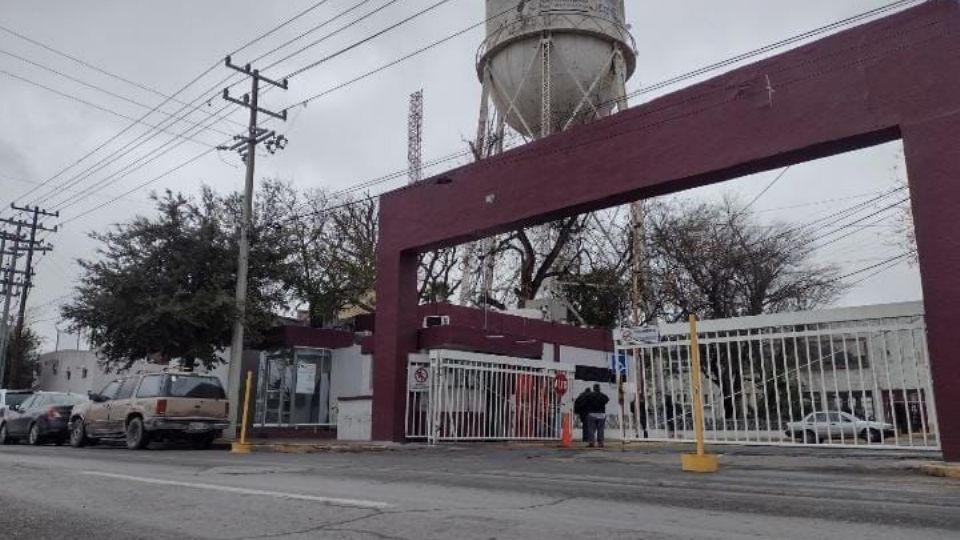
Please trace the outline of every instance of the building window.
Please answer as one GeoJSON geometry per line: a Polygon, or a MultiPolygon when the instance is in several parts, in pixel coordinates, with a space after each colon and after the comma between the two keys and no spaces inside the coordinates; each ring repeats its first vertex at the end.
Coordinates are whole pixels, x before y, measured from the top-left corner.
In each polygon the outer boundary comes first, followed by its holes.
{"type": "Polygon", "coordinates": [[[83,368],[81,372],[81,378],[86,379],[88,375],[88,370],[87,368],[83,368]]]}

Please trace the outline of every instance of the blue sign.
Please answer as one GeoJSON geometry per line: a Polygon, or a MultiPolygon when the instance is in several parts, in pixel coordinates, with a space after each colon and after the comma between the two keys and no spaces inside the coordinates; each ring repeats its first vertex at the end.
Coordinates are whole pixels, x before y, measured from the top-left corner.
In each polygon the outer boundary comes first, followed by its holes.
{"type": "Polygon", "coordinates": [[[611,371],[615,374],[625,375],[627,372],[627,358],[625,352],[623,351],[617,353],[611,354],[609,360],[609,366],[611,371]]]}

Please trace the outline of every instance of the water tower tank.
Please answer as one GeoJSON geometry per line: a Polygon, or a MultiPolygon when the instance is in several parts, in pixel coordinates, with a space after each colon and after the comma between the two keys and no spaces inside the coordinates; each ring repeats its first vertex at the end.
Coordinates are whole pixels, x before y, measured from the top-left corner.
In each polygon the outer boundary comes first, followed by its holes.
{"type": "Polygon", "coordinates": [[[619,98],[623,97],[625,81],[632,75],[636,65],[635,46],[624,21],[624,0],[486,0],[487,20],[487,36],[478,56],[478,73],[483,83],[489,86],[490,96],[508,125],[525,136],[538,137],[609,114],[619,98]],[[550,73],[545,87],[543,73],[550,73]],[[549,125],[543,126],[546,115],[550,117],[549,125]]]}

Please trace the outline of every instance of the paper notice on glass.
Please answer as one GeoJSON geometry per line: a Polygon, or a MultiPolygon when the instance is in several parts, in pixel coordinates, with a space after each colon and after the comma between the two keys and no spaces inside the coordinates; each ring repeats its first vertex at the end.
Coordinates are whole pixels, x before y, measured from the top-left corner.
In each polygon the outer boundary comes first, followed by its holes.
{"type": "Polygon", "coordinates": [[[297,368],[296,387],[296,394],[314,394],[316,383],[316,363],[298,362],[297,368]]]}

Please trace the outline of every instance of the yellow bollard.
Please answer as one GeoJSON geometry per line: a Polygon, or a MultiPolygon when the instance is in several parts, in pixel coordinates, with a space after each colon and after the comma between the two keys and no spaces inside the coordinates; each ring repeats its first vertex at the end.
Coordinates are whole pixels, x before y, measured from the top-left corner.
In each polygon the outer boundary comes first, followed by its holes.
{"type": "Polygon", "coordinates": [[[249,406],[253,374],[251,369],[247,372],[245,393],[243,405],[243,409],[240,442],[232,442],[231,453],[242,454],[247,454],[251,452],[251,446],[246,439],[249,414],[249,406]]]}
{"type": "Polygon", "coordinates": [[[696,454],[685,454],[681,455],[682,470],[688,472],[711,473],[718,471],[718,459],[716,454],[705,454],[704,441],[704,424],[701,385],[701,372],[697,332],[697,321],[696,316],[690,315],[690,342],[691,374],[693,390],[693,408],[696,450],[696,454]]]}

